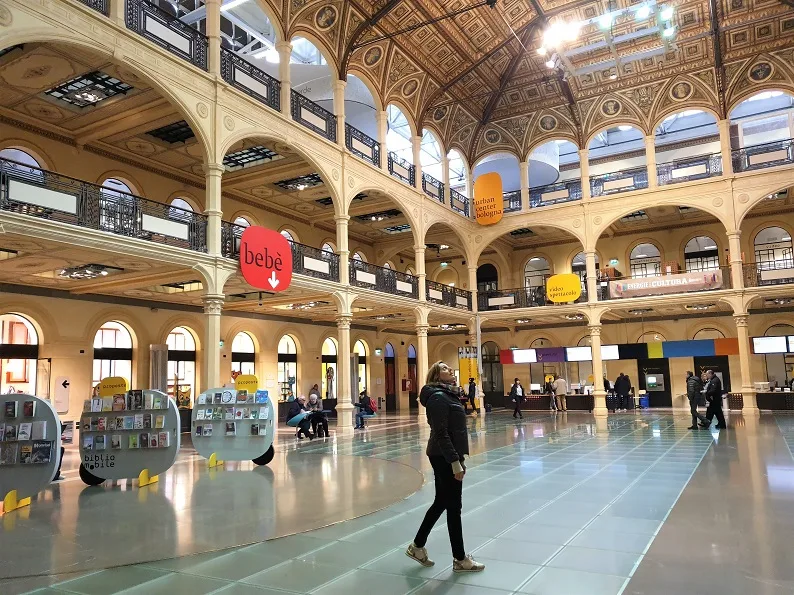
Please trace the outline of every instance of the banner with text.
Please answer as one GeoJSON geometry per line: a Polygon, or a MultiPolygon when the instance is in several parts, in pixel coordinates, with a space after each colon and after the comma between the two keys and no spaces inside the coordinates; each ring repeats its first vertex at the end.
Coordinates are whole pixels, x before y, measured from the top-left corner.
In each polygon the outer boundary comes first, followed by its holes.
{"type": "Polygon", "coordinates": [[[686,273],[612,281],[609,282],[610,298],[622,298],[643,296],[660,295],[675,293],[718,289],[722,287],[723,279],[721,270],[686,273]]]}

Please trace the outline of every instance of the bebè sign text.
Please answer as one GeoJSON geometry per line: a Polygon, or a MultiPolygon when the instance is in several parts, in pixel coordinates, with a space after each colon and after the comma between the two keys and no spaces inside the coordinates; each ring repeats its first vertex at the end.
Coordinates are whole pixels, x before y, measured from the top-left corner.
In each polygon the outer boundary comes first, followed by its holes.
{"type": "Polygon", "coordinates": [[[278,232],[261,227],[250,226],[242,233],[240,251],[240,266],[245,280],[254,287],[271,292],[280,292],[286,290],[291,283],[293,266],[291,246],[287,240],[278,232]]]}

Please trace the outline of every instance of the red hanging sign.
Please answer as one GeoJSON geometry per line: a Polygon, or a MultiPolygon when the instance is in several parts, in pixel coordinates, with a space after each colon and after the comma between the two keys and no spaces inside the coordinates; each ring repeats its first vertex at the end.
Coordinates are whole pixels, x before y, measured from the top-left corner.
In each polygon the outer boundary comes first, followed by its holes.
{"type": "Polygon", "coordinates": [[[251,286],[271,292],[280,292],[285,290],[290,286],[293,268],[291,247],[288,241],[280,233],[266,228],[255,226],[248,226],[242,234],[240,250],[240,266],[244,278],[251,286]]]}

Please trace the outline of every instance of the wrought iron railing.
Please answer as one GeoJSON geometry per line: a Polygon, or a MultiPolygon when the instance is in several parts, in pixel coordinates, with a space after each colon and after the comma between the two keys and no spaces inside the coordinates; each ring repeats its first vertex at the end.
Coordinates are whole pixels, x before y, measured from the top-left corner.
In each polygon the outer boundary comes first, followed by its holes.
{"type": "Polygon", "coordinates": [[[572,201],[581,200],[582,196],[582,188],[580,179],[574,179],[541,186],[530,188],[529,192],[530,208],[534,208],[572,201]]]}
{"type": "Polygon", "coordinates": [[[774,261],[751,263],[743,265],[743,278],[745,287],[759,287],[764,286],[790,284],[794,283],[794,259],[788,258],[774,261]]]}
{"type": "Polygon", "coordinates": [[[418,299],[418,282],[416,277],[388,268],[357,260],[351,260],[349,264],[349,281],[351,285],[375,290],[376,291],[418,299]]]}
{"type": "Polygon", "coordinates": [[[380,150],[380,143],[348,123],[345,123],[345,142],[347,149],[356,156],[378,167],[381,165],[380,150]]]}
{"type": "Polygon", "coordinates": [[[186,24],[174,16],[145,0],[126,0],[125,20],[127,28],[135,32],[173,54],[187,61],[204,70],[208,70],[208,38],[199,31],[186,24]]]}
{"type": "Polygon", "coordinates": [[[58,174],[0,158],[0,210],[17,213],[135,238],[202,252],[206,252],[207,217],[202,214],[182,209],[58,174]]]}
{"type": "Polygon", "coordinates": [[[293,120],[312,130],[332,142],[336,142],[337,138],[336,129],[337,123],[337,119],[335,115],[318,104],[293,89],[291,91],[291,113],[293,120]]]}
{"type": "Polygon", "coordinates": [[[722,158],[720,153],[715,153],[678,159],[671,162],[657,164],[657,173],[659,185],[666,185],[709,178],[712,177],[721,176],[723,172],[722,163],[722,158]]]}
{"type": "Polygon", "coordinates": [[[277,111],[280,111],[280,81],[269,75],[238,55],[224,48],[221,48],[221,75],[226,82],[262,103],[277,111]]]}
{"type": "MultiPolygon", "coordinates": [[[[541,285],[536,286],[478,292],[478,311],[487,311],[559,305],[565,305],[565,303],[549,301],[546,294],[546,285],[548,276],[543,278],[541,285]]],[[[587,302],[587,293],[586,288],[582,283],[582,293],[577,299],[566,303],[582,303],[587,302]]]]}
{"type": "Polygon", "coordinates": [[[396,155],[396,154],[390,151],[388,154],[388,172],[394,177],[415,187],[415,169],[414,165],[396,155]]]}
{"type": "MultiPolygon", "coordinates": [[[[667,274],[649,275],[645,277],[633,277],[629,275],[608,275],[599,269],[597,273],[598,292],[597,299],[601,301],[657,295],[664,295],[676,293],[694,293],[728,289],[732,289],[732,282],[730,266],[721,266],[710,270],[690,271],[686,274],[697,276],[685,283],[679,278],[667,285],[663,281],[667,274]],[[630,285],[636,283],[642,283],[644,279],[653,279],[653,286],[646,288],[646,292],[638,294],[630,285]]],[[[672,271],[669,275],[679,275],[687,272],[683,271],[672,271]]]]}
{"type": "Polygon", "coordinates": [[[646,167],[639,167],[630,169],[593,176],[590,177],[591,193],[592,196],[602,196],[648,188],[648,175],[646,167]]]}
{"type": "Polygon", "coordinates": [[[109,8],[110,0],[78,0],[78,1],[91,8],[107,16],[109,15],[109,8]]]}
{"type": "Polygon", "coordinates": [[[426,173],[422,172],[422,189],[426,195],[444,204],[444,193],[445,187],[444,183],[426,173]]]}
{"type": "Polygon", "coordinates": [[[470,217],[470,201],[468,197],[456,190],[450,188],[450,205],[452,210],[458,213],[462,214],[466,217],[470,217]]]}
{"type": "Polygon", "coordinates": [[[732,151],[732,163],[734,172],[742,172],[794,163],[794,139],[783,140],[749,146],[732,151]]]}
{"type": "Polygon", "coordinates": [[[426,300],[429,302],[465,310],[472,310],[472,296],[471,292],[451,286],[443,284],[430,280],[426,280],[426,300]]]}
{"type": "Polygon", "coordinates": [[[503,193],[503,202],[504,200],[503,212],[506,213],[520,211],[522,207],[521,200],[521,190],[512,191],[503,193]]]}

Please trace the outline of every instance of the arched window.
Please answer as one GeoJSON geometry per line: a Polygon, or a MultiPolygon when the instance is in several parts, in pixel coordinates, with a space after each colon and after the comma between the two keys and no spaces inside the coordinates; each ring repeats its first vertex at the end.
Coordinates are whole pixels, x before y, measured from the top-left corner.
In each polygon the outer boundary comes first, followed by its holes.
{"type": "Polygon", "coordinates": [[[232,354],[231,371],[246,375],[251,374],[255,374],[255,361],[256,357],[254,340],[250,334],[246,332],[239,332],[234,338],[232,342],[232,354]]]}
{"type": "Polygon", "coordinates": [[[525,265],[524,269],[525,285],[526,288],[543,288],[545,285],[545,279],[550,275],[551,271],[549,263],[545,258],[536,256],[529,259],[525,265]]]}
{"type": "MultiPolygon", "coordinates": [[[[572,273],[577,274],[581,281],[583,292],[586,292],[586,282],[587,278],[586,261],[586,253],[583,251],[575,255],[572,260],[571,265],[572,273]]],[[[598,254],[595,254],[595,268],[597,272],[600,266],[598,254]]]]}
{"type": "Polygon", "coordinates": [[[663,334],[653,331],[646,331],[648,332],[643,332],[637,340],[637,343],[642,343],[663,342],[667,340],[663,334]]]}
{"type": "Polygon", "coordinates": [[[294,237],[293,232],[287,229],[280,230],[280,234],[290,242],[295,242],[295,238],[294,237]]]}
{"type": "Polygon", "coordinates": [[[416,359],[417,357],[416,349],[413,344],[409,344],[408,351],[408,358],[411,359],[416,359]]]}
{"type": "Polygon", "coordinates": [[[193,407],[193,396],[195,392],[196,368],[196,344],[193,332],[186,327],[176,327],[169,334],[167,338],[168,352],[168,394],[176,400],[179,407],[188,409],[193,407]]]}
{"type": "Polygon", "coordinates": [[[248,227],[252,224],[244,217],[236,217],[233,223],[241,227],[248,227]]]}
{"type": "Polygon", "coordinates": [[[417,354],[415,346],[413,344],[409,344],[407,352],[408,356],[407,360],[408,366],[408,380],[410,384],[409,391],[409,409],[418,409],[418,403],[416,400],[420,388],[423,386],[426,379],[419,379],[417,375],[417,354]]]}
{"type": "Polygon", "coordinates": [[[388,151],[395,154],[399,158],[404,160],[412,164],[414,160],[413,157],[412,133],[410,125],[406,117],[400,109],[394,105],[387,105],[387,127],[386,143],[388,151]]]}
{"type": "Polygon", "coordinates": [[[336,370],[338,363],[338,349],[336,340],[328,336],[323,343],[321,356],[322,366],[322,373],[321,378],[322,390],[321,394],[325,395],[325,398],[336,398],[335,383],[336,370]]]}
{"type": "Polygon", "coordinates": [[[439,283],[453,287],[455,287],[458,281],[458,274],[456,270],[452,268],[445,268],[438,273],[435,280],[439,283]]]}
{"type": "Polygon", "coordinates": [[[685,268],[687,272],[694,272],[709,271],[719,269],[720,264],[719,254],[719,250],[715,241],[711,238],[707,236],[698,236],[689,240],[685,246],[684,252],[685,260],[685,268]]]}
{"type": "Polygon", "coordinates": [[[693,337],[694,340],[721,339],[726,337],[723,332],[714,328],[705,328],[696,332],[693,337]]]}
{"type": "Polygon", "coordinates": [[[633,278],[639,278],[657,276],[661,274],[661,255],[659,249],[654,244],[646,243],[637,245],[633,248],[630,254],[630,276],[633,278]]]}
{"type": "Polygon", "coordinates": [[[27,152],[17,148],[7,148],[0,150],[0,158],[10,160],[23,165],[19,166],[14,165],[14,168],[24,172],[36,174],[41,173],[36,170],[41,169],[41,166],[37,160],[27,152]]]}
{"type": "Polygon", "coordinates": [[[794,97],[781,91],[763,91],[745,100],[732,110],[730,114],[732,148],[736,149],[777,142],[785,142],[792,137],[791,116],[794,111],[794,97]]]}
{"type": "Polygon", "coordinates": [[[420,154],[423,173],[426,173],[439,181],[443,181],[442,157],[443,157],[441,146],[433,133],[429,130],[425,129],[422,133],[421,150],[420,154]]]}
{"type": "Polygon", "coordinates": [[[322,244],[321,250],[325,252],[334,253],[335,249],[333,245],[328,242],[326,242],[322,244]]]}
{"type": "Polygon", "coordinates": [[[757,233],[754,240],[754,245],[755,259],[759,269],[762,271],[769,270],[794,268],[794,255],[792,249],[792,240],[790,234],[782,228],[773,226],[765,228],[757,233]]]}
{"type": "Polygon", "coordinates": [[[101,194],[106,197],[129,198],[125,195],[131,195],[133,193],[130,187],[124,182],[115,178],[108,178],[103,181],[101,194]]]}
{"type": "MultiPolygon", "coordinates": [[[[39,337],[34,326],[26,317],[15,314],[2,314],[0,318],[0,393],[4,394],[21,393],[33,395],[49,396],[49,392],[39,391],[37,385],[37,366],[39,337]]],[[[42,390],[45,381],[48,390],[49,384],[49,374],[45,373],[47,377],[38,379],[42,384],[42,390]]]]}
{"type": "Polygon", "coordinates": [[[357,358],[357,373],[356,377],[358,381],[358,393],[368,389],[368,379],[367,356],[368,347],[363,340],[359,340],[355,343],[353,351],[357,358]]]}
{"type": "Polygon", "coordinates": [[[280,391],[280,401],[289,401],[294,400],[297,383],[297,346],[295,340],[289,335],[285,335],[281,337],[278,346],[278,379],[280,391]]]}
{"type": "Polygon", "coordinates": [[[459,152],[453,149],[448,152],[449,176],[450,188],[468,197],[469,196],[468,175],[468,171],[465,162],[459,152]]]}
{"type": "MultiPolygon", "coordinates": [[[[767,378],[771,388],[778,388],[791,387],[791,382],[794,377],[794,354],[790,353],[777,353],[764,355],[767,378]]],[[[794,326],[787,324],[777,324],[767,329],[763,336],[790,336],[794,335],[794,326]]]]}
{"type": "Polygon", "coordinates": [[[181,198],[176,198],[171,201],[171,206],[186,211],[193,212],[193,208],[190,203],[185,200],[181,198]]]}
{"type": "Polygon", "coordinates": [[[383,264],[383,268],[391,270],[392,268],[392,266],[388,261],[383,264]]]}
{"type": "Polygon", "coordinates": [[[118,376],[126,379],[129,386],[133,389],[132,364],[132,336],[126,326],[116,321],[110,321],[103,324],[96,334],[94,340],[92,386],[95,386],[105,378],[118,376]]]}
{"type": "Polygon", "coordinates": [[[309,40],[301,37],[296,37],[291,40],[292,50],[290,61],[293,64],[324,65],[328,64],[320,49],[309,40]]]}
{"type": "Polygon", "coordinates": [[[486,263],[479,266],[476,273],[477,279],[477,289],[478,293],[482,293],[490,291],[496,291],[498,288],[498,272],[495,266],[489,263],[486,263]]]}
{"type": "Polygon", "coordinates": [[[366,262],[366,260],[360,252],[355,252],[352,257],[352,260],[362,262],[366,262]]]}
{"type": "Polygon", "coordinates": [[[414,275],[414,273],[413,269],[409,266],[410,267],[406,267],[406,274],[412,276],[414,275]]]}

